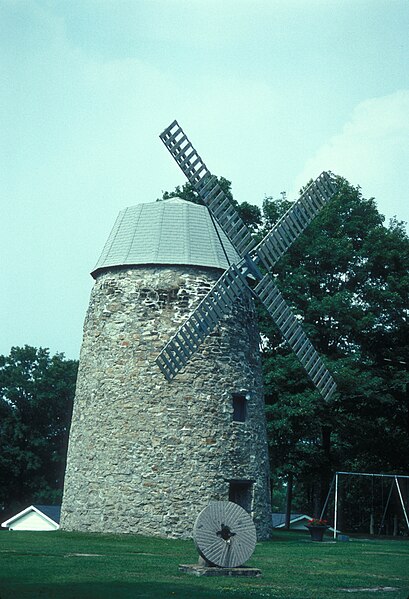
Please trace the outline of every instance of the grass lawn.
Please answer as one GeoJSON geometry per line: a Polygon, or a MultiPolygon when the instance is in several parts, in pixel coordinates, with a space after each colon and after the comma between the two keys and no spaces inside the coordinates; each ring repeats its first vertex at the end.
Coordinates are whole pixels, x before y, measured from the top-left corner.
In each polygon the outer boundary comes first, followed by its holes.
{"type": "Polygon", "coordinates": [[[178,563],[197,563],[197,554],[192,541],[171,540],[125,535],[105,535],[58,532],[32,532],[2,531],[0,535],[0,599],[97,599],[154,598],[219,599],[240,598],[317,599],[363,597],[409,599],[409,540],[354,539],[348,542],[334,542],[312,543],[307,534],[288,532],[275,533],[272,541],[259,543],[248,565],[262,569],[262,577],[244,579],[231,577],[203,578],[178,572],[178,563]]]}

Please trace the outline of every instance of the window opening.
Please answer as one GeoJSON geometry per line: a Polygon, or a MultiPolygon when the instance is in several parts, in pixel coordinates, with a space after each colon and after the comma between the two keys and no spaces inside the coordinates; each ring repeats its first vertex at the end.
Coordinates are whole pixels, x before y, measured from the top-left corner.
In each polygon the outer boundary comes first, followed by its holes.
{"type": "Polygon", "coordinates": [[[233,394],[233,421],[238,422],[245,422],[247,415],[247,402],[246,395],[242,394],[233,394]]]}

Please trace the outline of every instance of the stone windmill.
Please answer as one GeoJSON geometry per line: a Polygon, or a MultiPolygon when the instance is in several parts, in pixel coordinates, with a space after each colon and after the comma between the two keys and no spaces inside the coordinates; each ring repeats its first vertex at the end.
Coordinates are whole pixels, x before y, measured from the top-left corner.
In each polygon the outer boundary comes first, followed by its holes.
{"type": "Polygon", "coordinates": [[[253,302],[254,295],[260,298],[325,399],[333,393],[336,385],[268,274],[269,270],[336,191],[331,177],[325,173],[316,180],[257,247],[245,226],[175,120],[160,136],[206,205],[193,204],[178,198],[129,207],[120,213],[92,275],[95,281],[85,322],[67,460],[61,523],[63,529],[104,532],[126,532],[174,537],[189,537],[198,512],[211,500],[232,501],[244,507],[253,516],[259,540],[269,536],[271,517],[269,490],[269,472],[259,340],[253,302]]]}

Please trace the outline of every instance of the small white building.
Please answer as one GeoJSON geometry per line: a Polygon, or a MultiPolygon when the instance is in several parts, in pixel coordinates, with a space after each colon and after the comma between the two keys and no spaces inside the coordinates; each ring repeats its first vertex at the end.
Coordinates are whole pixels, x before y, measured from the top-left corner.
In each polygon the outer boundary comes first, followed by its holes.
{"type": "MultiPolygon", "coordinates": [[[[294,513],[290,513],[290,530],[301,530],[305,531],[306,529],[305,527],[311,519],[311,516],[304,514],[294,513]]],[[[285,513],[272,513],[272,520],[273,528],[285,528],[285,513]]]]}
{"type": "MultiPolygon", "coordinates": [[[[295,513],[290,513],[290,530],[294,530],[307,531],[306,526],[312,518],[311,516],[305,514],[295,513]]],[[[285,529],[285,513],[278,513],[274,512],[272,515],[272,522],[273,528],[280,529],[285,529]]],[[[328,525],[328,531],[333,532],[334,528],[328,525]]]]}
{"type": "Polygon", "coordinates": [[[41,531],[49,531],[59,529],[61,506],[51,505],[31,505],[2,523],[1,526],[12,530],[41,531]]]}

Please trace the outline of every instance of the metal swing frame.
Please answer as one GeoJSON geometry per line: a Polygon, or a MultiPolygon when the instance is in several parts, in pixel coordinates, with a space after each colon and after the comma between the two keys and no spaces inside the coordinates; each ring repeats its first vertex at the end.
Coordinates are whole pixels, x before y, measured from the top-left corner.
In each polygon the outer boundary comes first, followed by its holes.
{"type": "Polygon", "coordinates": [[[386,506],[383,515],[381,525],[379,531],[382,528],[391,497],[394,485],[395,484],[397,489],[400,501],[402,507],[408,530],[409,532],[409,519],[399,483],[399,479],[409,479],[409,476],[397,474],[379,474],[371,473],[349,472],[337,471],[334,476],[331,483],[324,505],[322,509],[320,518],[323,518],[327,507],[330,496],[335,485],[334,506],[334,517],[333,536],[335,541],[337,539],[338,505],[339,481],[339,476],[358,476],[375,478],[376,477],[393,479],[390,490],[386,506]]]}

